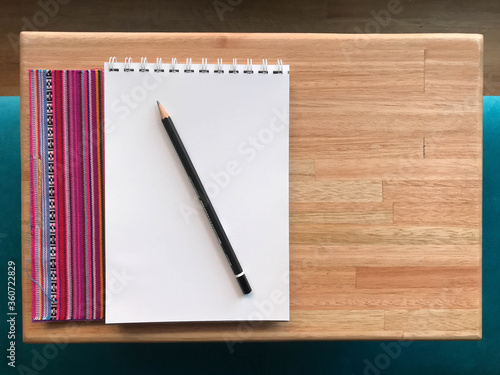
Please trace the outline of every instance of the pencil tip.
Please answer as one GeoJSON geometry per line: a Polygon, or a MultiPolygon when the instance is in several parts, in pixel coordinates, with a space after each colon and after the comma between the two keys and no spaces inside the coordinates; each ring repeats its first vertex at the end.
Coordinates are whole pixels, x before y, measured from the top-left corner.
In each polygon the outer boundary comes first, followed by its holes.
{"type": "Polygon", "coordinates": [[[168,113],[166,111],[163,107],[159,102],[160,101],[156,101],[159,109],[160,114],[162,119],[167,118],[169,117],[168,113]]]}

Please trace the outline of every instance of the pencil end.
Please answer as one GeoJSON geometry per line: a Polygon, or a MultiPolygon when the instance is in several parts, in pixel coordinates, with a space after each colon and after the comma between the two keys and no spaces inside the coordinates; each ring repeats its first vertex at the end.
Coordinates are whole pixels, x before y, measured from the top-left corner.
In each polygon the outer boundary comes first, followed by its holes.
{"type": "Polygon", "coordinates": [[[166,111],[163,107],[159,102],[160,101],[156,101],[159,109],[160,114],[162,119],[167,118],[169,117],[168,113],[166,111]]]}
{"type": "Polygon", "coordinates": [[[240,287],[244,295],[251,293],[252,289],[245,274],[242,275],[236,278],[240,287]]]}

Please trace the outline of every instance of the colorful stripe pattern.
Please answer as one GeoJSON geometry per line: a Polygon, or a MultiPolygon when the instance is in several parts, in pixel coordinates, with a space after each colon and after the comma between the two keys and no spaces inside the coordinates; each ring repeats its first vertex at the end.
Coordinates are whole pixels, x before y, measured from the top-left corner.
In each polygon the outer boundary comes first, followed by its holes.
{"type": "Polygon", "coordinates": [[[32,321],[61,320],[99,320],[104,318],[104,271],[103,267],[104,231],[103,197],[104,193],[103,85],[103,75],[101,70],[72,71],[50,70],[31,70],[29,74],[30,96],[30,262],[27,269],[32,282],[32,321]]]}

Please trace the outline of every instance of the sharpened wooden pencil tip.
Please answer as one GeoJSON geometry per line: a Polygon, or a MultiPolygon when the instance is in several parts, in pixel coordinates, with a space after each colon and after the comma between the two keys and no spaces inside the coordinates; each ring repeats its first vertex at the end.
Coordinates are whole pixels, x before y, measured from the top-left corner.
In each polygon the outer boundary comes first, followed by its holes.
{"type": "Polygon", "coordinates": [[[159,102],[158,100],[157,103],[160,113],[162,119],[170,117],[169,116],[167,112],[159,102]]]}

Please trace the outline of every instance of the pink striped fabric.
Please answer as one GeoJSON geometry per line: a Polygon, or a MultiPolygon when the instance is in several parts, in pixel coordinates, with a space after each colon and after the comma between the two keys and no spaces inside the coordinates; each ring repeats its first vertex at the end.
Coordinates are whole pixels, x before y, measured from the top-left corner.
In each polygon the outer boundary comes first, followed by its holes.
{"type": "Polygon", "coordinates": [[[75,71],[45,70],[33,70],[29,72],[30,100],[30,264],[27,270],[32,281],[32,321],[61,320],[98,320],[104,318],[103,239],[103,152],[103,89],[102,70],[75,71]]]}

